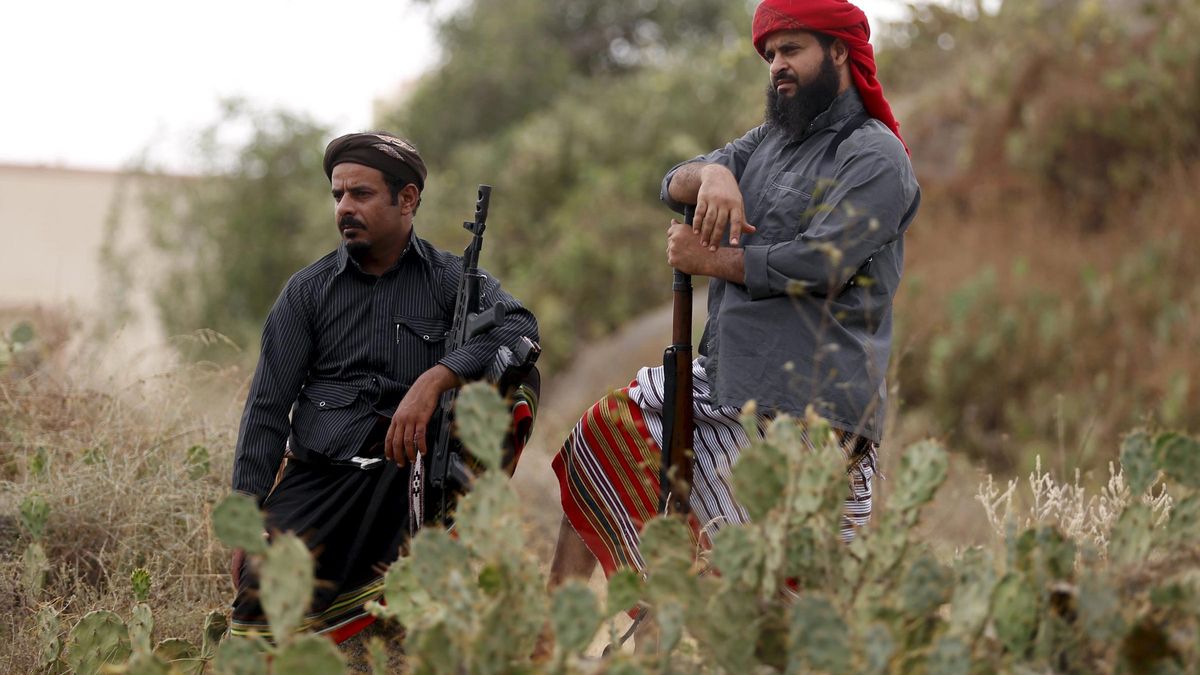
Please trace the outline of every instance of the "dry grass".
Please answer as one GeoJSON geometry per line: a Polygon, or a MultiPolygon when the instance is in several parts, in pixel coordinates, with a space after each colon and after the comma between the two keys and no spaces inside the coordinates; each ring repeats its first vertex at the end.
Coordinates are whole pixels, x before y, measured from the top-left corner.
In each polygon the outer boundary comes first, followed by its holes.
{"type": "Polygon", "coordinates": [[[236,422],[234,415],[242,376],[235,371],[222,372],[195,367],[129,384],[94,382],[70,374],[89,365],[84,360],[67,368],[55,367],[50,360],[31,374],[8,373],[0,381],[0,460],[10,470],[0,488],[0,524],[5,536],[0,557],[0,590],[5,618],[0,625],[0,671],[32,672],[38,648],[33,617],[40,605],[54,606],[67,626],[88,611],[106,607],[126,616],[134,601],[128,576],[138,566],[150,571],[153,583],[149,604],[154,608],[158,636],[198,640],[205,613],[226,607],[230,596],[226,552],[210,533],[208,509],[227,490],[236,422]],[[42,542],[51,564],[45,588],[33,594],[22,584],[21,555],[31,536],[18,525],[19,505],[32,494],[42,496],[50,510],[42,542]],[[227,392],[227,404],[203,412],[197,404],[198,394],[217,385],[227,392]],[[188,459],[192,446],[207,448],[210,464],[206,471],[188,459]]]}

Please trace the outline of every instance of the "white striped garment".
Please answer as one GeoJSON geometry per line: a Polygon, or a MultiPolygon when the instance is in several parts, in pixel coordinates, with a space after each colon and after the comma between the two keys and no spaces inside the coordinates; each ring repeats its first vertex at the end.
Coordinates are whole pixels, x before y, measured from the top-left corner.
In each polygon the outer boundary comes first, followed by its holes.
{"type": "MultiPolygon", "coordinates": [[[[702,361],[698,359],[692,363],[694,402],[694,453],[693,484],[690,500],[691,509],[710,539],[726,524],[743,524],[750,521],[742,506],[734,499],[731,488],[732,468],[743,448],[749,445],[750,441],[739,421],[742,410],[735,407],[712,405],[710,385],[702,361]]],[[[840,538],[847,543],[853,540],[857,529],[866,525],[871,517],[876,447],[872,443],[869,452],[849,473],[849,494],[844,503],[840,538]]],[[[664,368],[660,366],[641,368],[629,390],[629,396],[641,410],[652,438],[659,447],[663,447],[662,413],[664,408],[664,368]]],[[[848,457],[861,439],[853,434],[844,434],[842,448],[848,457]]],[[[759,428],[765,427],[765,419],[760,419],[759,428]]]]}

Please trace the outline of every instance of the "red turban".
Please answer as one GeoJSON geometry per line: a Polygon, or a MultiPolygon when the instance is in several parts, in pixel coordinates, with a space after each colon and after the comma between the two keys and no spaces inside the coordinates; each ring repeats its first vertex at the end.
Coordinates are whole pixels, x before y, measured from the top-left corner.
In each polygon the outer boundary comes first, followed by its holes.
{"type": "Polygon", "coordinates": [[[758,7],[753,18],[752,37],[755,48],[763,56],[766,38],[772,33],[783,30],[804,30],[822,33],[842,40],[849,50],[851,76],[869,114],[883,123],[903,142],[899,132],[899,123],[894,117],[877,79],[873,49],[869,42],[870,30],[865,14],[856,6],[845,0],[764,0],[758,7]]]}

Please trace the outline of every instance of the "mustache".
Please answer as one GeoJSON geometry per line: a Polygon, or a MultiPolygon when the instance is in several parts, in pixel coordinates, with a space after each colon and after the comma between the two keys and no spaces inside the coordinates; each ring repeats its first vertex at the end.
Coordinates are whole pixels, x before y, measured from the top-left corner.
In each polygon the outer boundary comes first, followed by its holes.
{"type": "Polygon", "coordinates": [[[780,85],[784,83],[790,83],[799,87],[799,82],[795,76],[787,72],[782,72],[773,78],[772,81],[773,86],[777,88],[780,85]]]}
{"type": "Polygon", "coordinates": [[[359,220],[353,216],[347,215],[341,218],[338,222],[339,228],[344,230],[348,228],[367,229],[365,225],[359,220]]]}

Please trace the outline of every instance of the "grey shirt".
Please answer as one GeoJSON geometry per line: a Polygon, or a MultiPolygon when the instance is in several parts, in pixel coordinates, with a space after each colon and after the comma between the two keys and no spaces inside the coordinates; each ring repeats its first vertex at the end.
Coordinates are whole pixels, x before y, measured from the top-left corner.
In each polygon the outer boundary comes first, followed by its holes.
{"type": "MultiPolygon", "coordinates": [[[[741,285],[713,278],[709,285],[708,317],[700,349],[718,404],[740,407],[753,398],[762,410],[803,415],[808,405],[837,428],[881,441],[886,397],[885,377],[891,348],[893,300],[903,269],[903,235],[915,216],[921,192],[903,144],[881,123],[871,118],[842,142],[831,162],[824,162],[826,150],[844,124],[864,110],[858,91],[852,87],[814,120],[804,138],[796,139],[769,125],[759,126],[724,147],[689,161],[722,164],[736,176],[744,201],[746,218],[758,231],[740,237],[745,253],[745,280],[741,285]]],[[[669,198],[668,185],[680,164],[663,179],[661,199],[679,213],[684,206],[669,198]]]]}
{"type": "Polygon", "coordinates": [[[437,249],[415,235],[395,266],[378,276],[365,273],[342,246],[294,275],[287,283],[267,317],[263,332],[261,353],[245,406],[234,458],[232,489],[264,498],[271,488],[290,433],[295,451],[344,460],[355,455],[380,416],[390,417],[413,382],[425,371],[440,363],[465,380],[478,379],[493,361],[500,346],[515,346],[522,335],[538,340],[536,320],[489,275],[483,285],[481,306],[486,308],[503,299],[511,308],[504,323],[448,353],[446,347],[462,272],[462,258],[437,249]]]}

